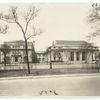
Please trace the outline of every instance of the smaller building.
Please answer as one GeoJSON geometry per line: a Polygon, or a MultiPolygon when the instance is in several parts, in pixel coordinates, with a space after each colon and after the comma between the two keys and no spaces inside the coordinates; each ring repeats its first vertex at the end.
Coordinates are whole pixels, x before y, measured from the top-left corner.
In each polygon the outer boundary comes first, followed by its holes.
{"type": "Polygon", "coordinates": [[[68,64],[81,63],[81,64],[84,63],[94,63],[98,60],[97,56],[99,52],[99,47],[95,46],[94,44],[86,42],[87,41],[67,41],[61,40],[57,40],[53,42],[52,46],[49,47],[46,51],[46,57],[45,55],[46,62],[51,62],[49,61],[56,62],[60,62],[68,64]]]}
{"type": "Polygon", "coordinates": [[[38,63],[46,63],[45,59],[46,61],[46,58],[45,51],[37,51],[36,53],[38,61],[38,63]]]}

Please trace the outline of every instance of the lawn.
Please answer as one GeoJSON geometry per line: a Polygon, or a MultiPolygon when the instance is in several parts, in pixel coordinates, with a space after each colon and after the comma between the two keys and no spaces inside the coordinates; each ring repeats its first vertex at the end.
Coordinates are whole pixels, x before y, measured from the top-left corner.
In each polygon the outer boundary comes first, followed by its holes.
{"type": "Polygon", "coordinates": [[[47,75],[54,75],[69,74],[77,74],[84,73],[82,74],[89,73],[99,73],[100,72],[100,68],[91,68],[93,69],[89,68],[57,68],[53,69],[31,69],[31,74],[28,74],[27,69],[23,69],[13,70],[4,70],[0,71],[0,77],[10,77],[25,76],[32,76],[47,75]]]}

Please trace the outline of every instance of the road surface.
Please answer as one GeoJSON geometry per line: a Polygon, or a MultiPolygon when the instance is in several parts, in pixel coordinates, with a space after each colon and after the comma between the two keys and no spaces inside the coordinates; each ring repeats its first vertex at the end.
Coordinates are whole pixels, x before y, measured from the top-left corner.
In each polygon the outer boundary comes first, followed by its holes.
{"type": "Polygon", "coordinates": [[[11,79],[7,78],[9,79],[0,79],[0,96],[100,96],[100,74],[95,75],[95,74],[91,75],[83,75],[79,76],[81,75],[64,76],[59,76],[55,77],[57,76],[48,77],[42,78],[44,77],[32,78],[33,77],[29,78],[27,78],[23,79],[25,78],[19,79],[15,78],[11,79]]]}

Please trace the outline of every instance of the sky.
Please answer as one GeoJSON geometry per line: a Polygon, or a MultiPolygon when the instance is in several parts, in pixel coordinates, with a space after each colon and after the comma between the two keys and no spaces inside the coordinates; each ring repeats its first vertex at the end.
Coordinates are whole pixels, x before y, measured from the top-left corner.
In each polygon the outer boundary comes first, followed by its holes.
{"type": "MultiPolygon", "coordinates": [[[[41,35],[34,37],[34,39],[29,40],[31,41],[35,41],[35,43],[34,43],[36,51],[42,51],[46,50],[47,47],[51,45],[54,40],[83,40],[87,41],[87,39],[86,37],[91,31],[89,23],[87,23],[87,17],[91,8],[91,4],[89,3],[40,3],[34,4],[34,3],[30,5],[34,5],[40,9],[40,11],[37,18],[35,20],[36,26],[44,31],[43,32],[41,35]]],[[[4,35],[2,34],[0,34],[0,43],[3,43],[4,41],[19,40],[23,39],[23,36],[21,32],[16,25],[10,25],[10,27],[8,33],[4,35]]],[[[22,10],[26,8],[26,6],[28,6],[31,4],[0,4],[0,11],[5,12],[7,12],[7,10],[9,7],[10,6],[15,5],[22,9],[22,10]]],[[[94,42],[97,44],[95,45],[99,45],[99,39],[95,39],[94,42]]]]}

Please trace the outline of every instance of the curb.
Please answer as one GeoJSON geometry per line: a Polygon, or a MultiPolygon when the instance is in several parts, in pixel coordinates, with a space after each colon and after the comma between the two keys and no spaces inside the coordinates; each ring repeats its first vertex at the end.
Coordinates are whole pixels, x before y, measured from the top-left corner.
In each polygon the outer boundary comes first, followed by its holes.
{"type": "Polygon", "coordinates": [[[21,76],[15,77],[6,77],[0,78],[0,80],[11,80],[24,79],[34,79],[47,78],[55,78],[68,77],[81,77],[79,76],[84,77],[91,77],[89,76],[95,77],[100,76],[100,73],[91,73],[93,74],[87,73],[89,74],[73,74],[59,75],[49,75],[35,76],[23,76],[19,77],[21,76]]]}

